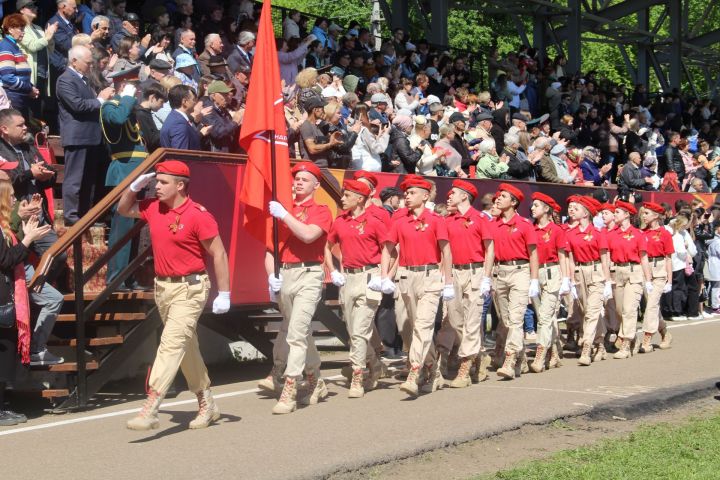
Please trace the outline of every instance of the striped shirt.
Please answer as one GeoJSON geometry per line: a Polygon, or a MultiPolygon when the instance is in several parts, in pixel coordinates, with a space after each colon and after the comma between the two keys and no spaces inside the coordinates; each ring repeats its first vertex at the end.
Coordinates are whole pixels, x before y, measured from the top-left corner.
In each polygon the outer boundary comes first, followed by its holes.
{"type": "Polygon", "coordinates": [[[30,93],[33,87],[31,77],[31,69],[26,56],[20,49],[15,39],[7,35],[0,42],[0,81],[7,92],[9,96],[20,94],[24,95],[30,93]]]}

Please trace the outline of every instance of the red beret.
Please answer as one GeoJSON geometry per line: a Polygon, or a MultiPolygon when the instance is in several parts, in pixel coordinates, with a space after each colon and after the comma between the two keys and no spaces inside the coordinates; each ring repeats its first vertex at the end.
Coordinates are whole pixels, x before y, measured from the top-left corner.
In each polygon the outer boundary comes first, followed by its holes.
{"type": "Polygon", "coordinates": [[[561,207],[553,198],[546,194],[539,192],[535,192],[531,195],[533,200],[538,200],[545,203],[553,210],[558,213],[561,211],[561,207]]]}
{"type": "Polygon", "coordinates": [[[348,180],[350,179],[344,181],[343,185],[343,189],[359,194],[366,197],[370,195],[371,193],[370,187],[364,183],[356,180],[348,180]]]}
{"type": "Polygon", "coordinates": [[[457,188],[464,191],[473,197],[471,198],[474,199],[478,197],[478,193],[476,188],[473,184],[469,182],[464,180],[457,179],[452,182],[452,187],[457,188]]]}
{"type": "Polygon", "coordinates": [[[406,176],[406,180],[402,182],[401,187],[402,190],[405,191],[410,188],[415,187],[424,189],[431,192],[432,187],[431,183],[419,176],[414,176],[408,179],[406,176]]]}
{"type": "Polygon", "coordinates": [[[310,162],[299,162],[292,167],[291,173],[293,177],[300,171],[305,171],[311,174],[316,177],[319,181],[322,177],[321,170],[314,163],[310,162]]]}
{"type": "Polygon", "coordinates": [[[156,165],[155,169],[157,174],[165,174],[190,178],[190,171],[188,166],[184,163],[180,161],[174,160],[169,160],[160,163],[156,165]]]}
{"type": "Polygon", "coordinates": [[[369,181],[373,186],[373,188],[376,188],[378,184],[378,180],[376,176],[370,172],[362,170],[354,172],[353,179],[358,180],[363,178],[369,181]]]}
{"type": "Polygon", "coordinates": [[[637,211],[636,207],[632,204],[628,202],[620,201],[618,200],[615,205],[616,209],[622,209],[626,211],[632,215],[636,215],[637,211]]]}
{"type": "Polygon", "coordinates": [[[498,188],[498,192],[505,191],[512,195],[521,203],[524,199],[524,195],[521,190],[509,184],[505,183],[501,183],[498,188]]]}
{"type": "Polygon", "coordinates": [[[662,205],[652,202],[643,202],[642,206],[647,209],[655,212],[659,214],[665,214],[665,210],[662,206],[662,205]]]}
{"type": "Polygon", "coordinates": [[[611,204],[606,202],[601,204],[600,211],[608,210],[614,212],[616,209],[616,205],[611,204]]]}
{"type": "Polygon", "coordinates": [[[591,216],[594,216],[598,213],[601,206],[600,202],[599,202],[591,197],[578,195],[570,197],[570,201],[581,205],[588,210],[591,216]]]}

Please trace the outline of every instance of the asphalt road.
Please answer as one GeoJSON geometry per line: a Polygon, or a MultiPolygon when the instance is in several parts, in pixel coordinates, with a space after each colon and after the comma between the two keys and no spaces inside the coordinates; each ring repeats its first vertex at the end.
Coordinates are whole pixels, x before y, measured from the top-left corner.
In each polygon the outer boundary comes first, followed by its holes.
{"type": "Polygon", "coordinates": [[[274,400],[257,395],[255,382],[266,368],[251,367],[238,375],[248,379],[242,382],[218,380],[213,389],[223,416],[218,424],[204,430],[187,430],[187,424],[194,416],[197,401],[187,392],[166,400],[161,411],[161,429],[150,432],[126,431],[124,423],[141,404],[142,395],[120,397],[106,406],[86,412],[33,418],[26,425],[0,429],[3,479],[51,477],[55,480],[85,478],[124,479],[147,478],[176,479],[206,478],[261,479],[318,478],[328,474],[408,457],[414,454],[507,431],[528,423],[541,424],[559,418],[601,410],[610,405],[630,407],[635,403],[652,401],[662,404],[668,393],[713,386],[719,378],[716,359],[717,341],[720,336],[720,318],[691,324],[672,324],[673,348],[622,360],[609,360],[580,368],[574,359],[566,359],[564,367],[541,374],[528,374],[512,381],[500,381],[493,373],[488,381],[465,389],[446,389],[411,401],[397,388],[399,380],[382,379],[382,387],[360,399],[348,399],[344,384],[337,380],[337,361],[324,370],[332,396],[325,403],[300,409],[291,415],[274,416],[270,413],[274,400]]]}

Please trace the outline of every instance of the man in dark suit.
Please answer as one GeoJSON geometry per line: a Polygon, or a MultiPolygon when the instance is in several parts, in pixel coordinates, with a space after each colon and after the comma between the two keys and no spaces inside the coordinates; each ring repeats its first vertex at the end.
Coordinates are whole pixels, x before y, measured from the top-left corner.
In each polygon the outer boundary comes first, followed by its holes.
{"type": "MultiPolygon", "coordinates": [[[[48,25],[56,23],[58,27],[56,32],[53,38],[54,42],[54,49],[51,53],[50,58],[50,65],[52,69],[51,78],[58,78],[66,69],[68,65],[68,53],[72,46],[72,37],[79,33],[74,24],[74,20],[77,13],[76,0],[57,0],[57,13],[49,19],[48,25]]],[[[51,96],[55,95],[54,89],[55,85],[51,85],[51,96]]]]}
{"type": "Polygon", "coordinates": [[[197,97],[192,88],[186,85],[176,85],[170,89],[168,96],[168,100],[172,109],[165,121],[160,132],[160,141],[161,147],[189,150],[201,150],[201,134],[204,135],[208,133],[211,127],[207,126],[203,127],[199,133],[196,127],[192,117],[197,101],[197,97]]]}
{"type": "Polygon", "coordinates": [[[64,216],[66,224],[72,225],[91,208],[96,184],[104,181],[104,173],[101,168],[108,163],[108,152],[102,142],[101,126],[99,121],[101,104],[114,96],[114,88],[108,87],[98,94],[88,85],[86,75],[89,71],[92,60],[91,52],[87,47],[79,46],[70,49],[68,56],[68,67],[57,81],[57,96],[59,104],[59,119],[61,136],[64,152],[65,166],[63,188],[64,216]]]}
{"type": "Polygon", "coordinates": [[[252,32],[244,31],[239,34],[237,44],[228,57],[227,62],[231,71],[235,73],[241,70],[251,70],[252,66],[252,58],[250,53],[255,43],[255,36],[252,32]]]}

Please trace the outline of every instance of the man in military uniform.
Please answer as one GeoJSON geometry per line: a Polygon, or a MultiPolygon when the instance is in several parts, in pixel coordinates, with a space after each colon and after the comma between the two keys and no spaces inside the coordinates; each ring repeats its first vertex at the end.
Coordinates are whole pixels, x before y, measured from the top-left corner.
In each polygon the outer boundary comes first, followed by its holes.
{"type": "MultiPolygon", "coordinates": [[[[114,74],[115,91],[119,93],[101,107],[101,126],[105,141],[110,149],[112,160],[107,172],[105,185],[109,187],[115,187],[130,174],[148,155],[138,122],[135,116],[135,108],[137,101],[135,97],[137,89],[135,83],[139,71],[139,67],[114,74]]],[[[107,281],[109,284],[128,265],[132,246],[129,241],[108,262],[107,281]]],[[[114,209],[109,239],[109,248],[113,247],[134,225],[134,219],[122,216],[114,209]]]]}

